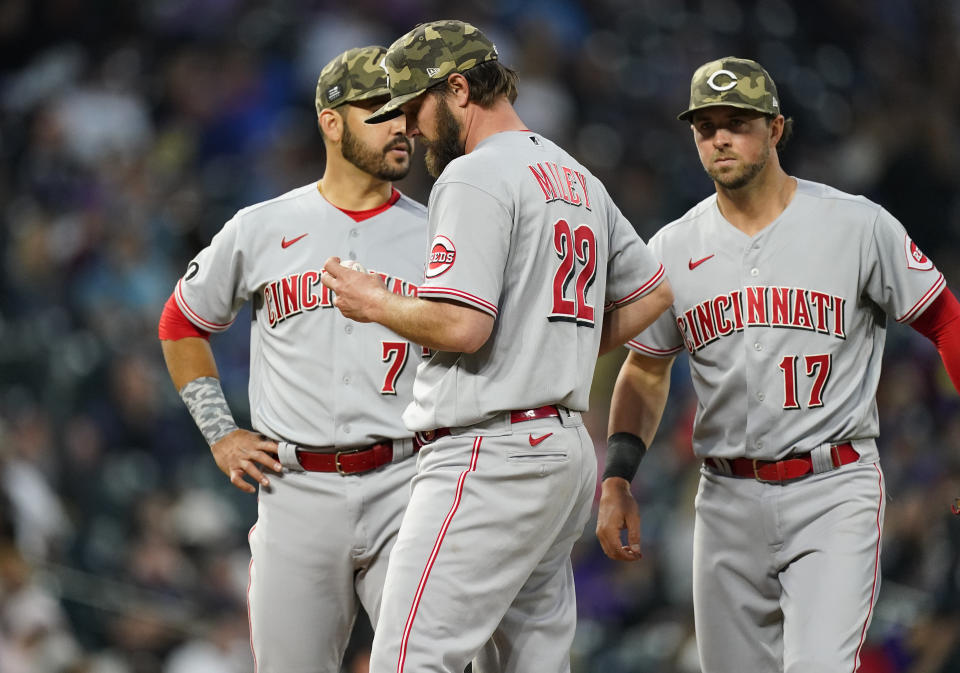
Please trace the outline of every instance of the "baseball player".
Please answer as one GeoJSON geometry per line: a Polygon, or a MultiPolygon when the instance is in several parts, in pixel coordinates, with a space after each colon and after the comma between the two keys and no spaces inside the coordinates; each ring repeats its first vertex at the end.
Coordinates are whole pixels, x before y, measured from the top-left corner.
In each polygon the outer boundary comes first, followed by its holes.
{"type": "Polygon", "coordinates": [[[258,518],[249,535],[252,556],[248,597],[252,648],[257,670],[287,673],[337,673],[360,602],[376,623],[387,559],[396,537],[416,463],[410,456],[419,448],[401,421],[401,412],[412,399],[411,384],[422,349],[380,325],[357,325],[334,310],[331,292],[321,284],[322,261],[332,254],[363,258],[377,284],[396,295],[414,295],[427,242],[426,210],[390,185],[408,172],[412,148],[402,116],[375,127],[362,122],[387,99],[386,77],[379,65],[386,49],[368,46],[341,53],[320,72],[316,96],[318,122],[327,152],[323,179],[237,213],[189,265],[166,306],[160,324],[163,351],[173,382],[211,447],[217,465],[241,491],[255,492],[247,477],[259,484],[258,518]],[[246,301],[253,301],[249,392],[253,432],[237,428],[223,395],[207,337],[229,327],[246,301]]]}
{"type": "Polygon", "coordinates": [[[575,600],[570,552],[589,515],[595,489],[596,461],[593,444],[582,423],[597,354],[627,340],[635,326],[649,324],[673,298],[660,265],[610,199],[603,185],[579,162],[549,140],[524,125],[515,112],[516,74],[499,63],[495,46],[474,26],[458,21],[438,21],[418,26],[391,45],[384,62],[392,97],[367,123],[405,114],[409,135],[422,137],[429,171],[438,178],[429,200],[430,246],[425,278],[416,298],[391,295],[369,277],[328,260],[323,283],[336,292],[335,304],[348,318],[378,322],[436,352],[417,369],[413,401],[404,414],[404,423],[429,442],[420,453],[410,501],[391,559],[371,659],[371,673],[460,673],[472,658],[475,672],[507,671],[549,673],[569,671],[569,648],[575,629],[575,600]]]}
{"type": "Polygon", "coordinates": [[[855,671],[877,596],[885,495],[876,444],[878,423],[875,399],[888,316],[910,325],[935,341],[954,385],[960,388],[960,310],[942,275],[891,214],[865,198],[790,176],[780,167],[778,153],[793,124],[782,115],[776,88],[768,72],[754,61],[730,57],[704,64],[693,75],[689,107],[679,118],[690,123],[702,163],[717,191],[653,236],[649,246],[662,259],[676,295],[672,307],[633,341],[613,392],[608,454],[596,531],[608,556],[628,561],[640,558],[640,517],[628,486],[659,422],[667,396],[671,363],[680,351],[689,352],[692,381],[699,401],[693,432],[693,451],[704,459],[696,505],[694,552],[694,609],[698,644],[703,673],[742,671],[855,671]]]}

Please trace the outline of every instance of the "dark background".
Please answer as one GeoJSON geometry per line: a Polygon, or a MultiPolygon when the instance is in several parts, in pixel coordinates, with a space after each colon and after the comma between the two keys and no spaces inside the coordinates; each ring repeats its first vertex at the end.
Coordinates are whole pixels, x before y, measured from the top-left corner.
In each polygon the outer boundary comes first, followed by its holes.
{"type": "MultiPolygon", "coordinates": [[[[521,76],[520,113],[527,125],[562,144],[598,175],[645,239],[711,191],[686,126],[674,118],[686,105],[690,75],[701,63],[727,54],[755,58],[765,65],[779,85],[783,110],[796,119],[796,137],[781,158],[788,172],[876,200],[897,216],[954,287],[960,279],[960,76],[960,4],[953,0],[780,0],[422,1],[325,3],[290,0],[0,0],[0,541],[0,672],[213,673],[252,670],[246,625],[247,531],[256,518],[255,500],[228,485],[166,376],[155,331],[161,308],[189,260],[237,209],[320,178],[324,151],[315,127],[314,88],[321,65],[347,47],[390,42],[420,21],[453,17],[472,21],[488,34],[521,76]]],[[[960,418],[957,398],[930,343],[907,327],[892,326],[878,398],[882,420],[881,453],[890,493],[883,550],[883,587],[864,657],[864,673],[960,671],[960,522],[947,508],[960,491],[960,418]]],[[[644,561],[619,566],[603,558],[589,525],[575,551],[580,618],[573,656],[575,673],[697,672],[690,599],[691,513],[697,474],[689,443],[694,406],[685,357],[679,358],[664,424],[634,486],[644,512],[644,561]]],[[[239,419],[246,419],[247,332],[239,325],[213,341],[225,387],[239,419]]],[[[590,432],[603,442],[608,398],[623,351],[601,359],[595,380],[590,432]]],[[[413,173],[397,186],[424,202],[431,187],[418,152],[413,173]]],[[[366,629],[355,638],[345,670],[365,671],[366,629]]]]}

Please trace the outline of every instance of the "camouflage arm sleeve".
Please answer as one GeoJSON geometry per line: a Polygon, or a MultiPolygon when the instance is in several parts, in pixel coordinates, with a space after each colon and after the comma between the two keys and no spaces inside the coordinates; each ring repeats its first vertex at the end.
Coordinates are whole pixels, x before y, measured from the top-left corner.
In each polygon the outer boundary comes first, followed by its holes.
{"type": "Polygon", "coordinates": [[[230,410],[221,387],[220,381],[214,377],[200,377],[189,382],[178,392],[207,442],[211,446],[224,437],[238,428],[230,410]]]}

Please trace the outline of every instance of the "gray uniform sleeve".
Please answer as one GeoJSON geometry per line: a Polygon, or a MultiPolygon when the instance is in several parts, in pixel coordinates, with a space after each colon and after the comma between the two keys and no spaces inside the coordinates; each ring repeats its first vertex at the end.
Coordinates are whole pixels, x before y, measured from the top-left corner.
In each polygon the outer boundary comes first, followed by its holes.
{"type": "Polygon", "coordinates": [[[944,277],[934,264],[913,242],[900,222],[884,209],[880,208],[874,224],[873,235],[866,257],[868,279],[865,293],[899,323],[908,323],[921,314],[946,286],[944,277]]]}
{"type": "Polygon", "coordinates": [[[232,324],[243,304],[250,298],[251,290],[245,285],[243,270],[244,255],[240,237],[240,218],[236,215],[214,237],[208,247],[204,249],[189,263],[187,271],[177,284],[175,296],[178,305],[188,319],[202,329],[213,332],[224,331],[232,324]]]}
{"type": "MultiPolygon", "coordinates": [[[[645,330],[625,344],[629,349],[634,350],[644,355],[655,357],[666,357],[673,356],[680,352],[684,347],[682,335],[676,324],[675,307],[670,306],[645,330]]],[[[656,259],[660,259],[662,254],[662,237],[658,234],[650,239],[648,248],[650,252],[656,259]]]]}
{"type": "Polygon", "coordinates": [[[497,199],[477,187],[460,182],[436,184],[432,192],[428,213],[432,235],[424,282],[418,289],[418,297],[452,299],[483,311],[496,317],[510,244],[512,215],[497,199]]]}
{"type": "Polygon", "coordinates": [[[640,298],[657,287],[664,280],[664,269],[658,258],[642,240],[631,224],[610,200],[612,225],[609,230],[610,240],[609,248],[610,252],[607,271],[607,282],[605,300],[605,309],[610,310],[640,298]],[[643,280],[637,284],[638,277],[643,280]]]}

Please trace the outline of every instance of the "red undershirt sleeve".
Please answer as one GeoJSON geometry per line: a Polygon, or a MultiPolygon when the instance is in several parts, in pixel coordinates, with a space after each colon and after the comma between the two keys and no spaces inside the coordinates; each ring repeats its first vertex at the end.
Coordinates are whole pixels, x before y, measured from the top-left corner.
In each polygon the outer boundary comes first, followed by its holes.
{"type": "Polygon", "coordinates": [[[185,316],[177,304],[172,293],[164,306],[158,326],[159,339],[174,341],[189,337],[197,337],[209,340],[210,332],[200,329],[185,316]]]}
{"type": "Polygon", "coordinates": [[[956,390],[960,393],[960,303],[947,287],[939,295],[920,316],[911,322],[910,326],[931,340],[936,346],[948,374],[956,390]]]}

